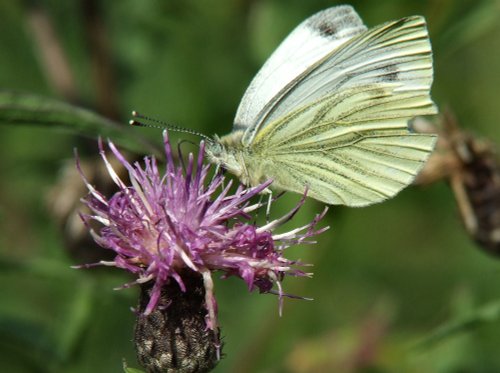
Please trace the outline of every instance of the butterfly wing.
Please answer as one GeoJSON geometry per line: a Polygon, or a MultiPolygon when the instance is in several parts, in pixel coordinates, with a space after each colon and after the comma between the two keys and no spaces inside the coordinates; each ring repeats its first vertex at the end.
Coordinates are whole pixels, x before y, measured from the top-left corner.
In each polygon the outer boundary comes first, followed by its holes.
{"type": "Polygon", "coordinates": [[[278,95],[280,97],[262,120],[262,127],[285,115],[290,111],[313,102],[325,96],[341,90],[362,85],[377,83],[381,84],[395,82],[401,83],[401,90],[426,89],[430,91],[433,76],[432,63],[432,53],[424,18],[419,16],[414,16],[383,24],[364,32],[330,53],[295,80],[289,88],[281,91],[278,95]]]}
{"type": "Polygon", "coordinates": [[[366,206],[392,197],[412,181],[427,159],[435,144],[435,136],[408,132],[407,120],[414,115],[428,114],[435,110],[425,91],[398,92],[399,85],[390,83],[382,85],[370,85],[353,88],[325,98],[315,103],[300,109],[269,125],[258,133],[252,145],[252,151],[260,156],[252,160],[248,167],[251,173],[273,179],[273,187],[302,193],[307,185],[309,196],[329,204],[341,204],[351,206],[366,206]],[[295,131],[299,126],[303,129],[295,131]]]}
{"type": "Polygon", "coordinates": [[[366,30],[362,21],[352,7],[344,5],[330,8],[322,11],[310,17],[300,24],[280,45],[266,62],[250,84],[245,93],[238,108],[234,123],[233,131],[245,130],[254,133],[267,113],[276,103],[280,96],[279,94],[293,81],[326,55],[336,49],[348,40],[366,30]]]}
{"type": "Polygon", "coordinates": [[[301,193],[307,185],[310,196],[330,204],[342,204],[352,206],[364,206],[384,200],[394,195],[410,183],[421,168],[434,146],[435,136],[411,133],[407,122],[416,115],[434,114],[436,110],[429,93],[432,77],[432,56],[424,19],[420,17],[410,17],[373,28],[349,40],[306,72],[291,89],[283,93],[276,106],[270,110],[254,136],[247,139],[251,152],[262,156],[250,167],[256,175],[265,175],[274,180],[273,186],[301,193]]]}

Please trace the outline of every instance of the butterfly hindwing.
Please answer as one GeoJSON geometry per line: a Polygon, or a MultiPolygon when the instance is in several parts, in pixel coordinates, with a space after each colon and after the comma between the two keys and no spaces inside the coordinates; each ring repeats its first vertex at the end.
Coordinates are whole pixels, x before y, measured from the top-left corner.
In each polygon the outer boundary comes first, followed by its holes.
{"type": "Polygon", "coordinates": [[[421,168],[434,146],[436,136],[410,133],[407,123],[411,117],[435,112],[426,90],[401,91],[399,84],[387,83],[357,87],[324,98],[313,104],[296,110],[282,119],[268,125],[259,132],[252,145],[254,151],[262,156],[252,168],[256,174],[261,174],[273,179],[273,187],[301,193],[307,185],[309,196],[329,204],[341,204],[351,206],[362,206],[376,203],[393,196],[410,183],[421,168]]]}

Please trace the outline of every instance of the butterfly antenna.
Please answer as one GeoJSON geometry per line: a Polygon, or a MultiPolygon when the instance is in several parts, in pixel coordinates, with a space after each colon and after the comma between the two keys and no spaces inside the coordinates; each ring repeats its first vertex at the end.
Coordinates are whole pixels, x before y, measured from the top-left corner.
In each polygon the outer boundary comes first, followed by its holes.
{"type": "Polygon", "coordinates": [[[130,120],[129,124],[133,126],[154,128],[161,129],[165,129],[177,132],[186,133],[198,136],[208,141],[213,142],[213,140],[208,136],[196,131],[178,126],[170,124],[160,120],[154,118],[148,117],[138,113],[137,111],[132,111],[132,117],[142,120],[144,121],[141,121],[134,119],[130,120]],[[151,122],[156,124],[142,122],[147,121],[151,122]]]}

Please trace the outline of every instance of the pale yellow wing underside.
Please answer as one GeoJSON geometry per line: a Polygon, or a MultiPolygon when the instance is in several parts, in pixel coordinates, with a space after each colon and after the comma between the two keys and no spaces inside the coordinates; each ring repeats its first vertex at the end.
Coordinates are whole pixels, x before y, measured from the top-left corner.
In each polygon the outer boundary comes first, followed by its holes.
{"type": "Polygon", "coordinates": [[[410,183],[421,168],[434,147],[435,136],[410,133],[407,122],[412,116],[431,114],[436,111],[427,91],[418,90],[403,92],[397,90],[402,85],[387,83],[383,85],[368,85],[350,89],[340,94],[332,95],[306,107],[302,108],[267,126],[258,133],[250,149],[255,156],[247,167],[256,175],[263,175],[274,180],[272,187],[302,193],[307,185],[309,196],[329,204],[341,204],[351,206],[365,206],[390,198],[410,183]]]}
{"type": "Polygon", "coordinates": [[[392,197],[411,182],[424,164],[435,144],[435,136],[411,133],[408,123],[414,116],[436,114],[436,109],[430,97],[430,86],[432,82],[432,55],[424,18],[410,17],[373,28],[354,38],[322,61],[299,81],[295,87],[278,102],[270,117],[275,117],[260,128],[247,146],[250,156],[247,161],[248,172],[254,182],[267,178],[273,179],[275,188],[303,193],[305,186],[309,188],[308,196],[330,204],[342,204],[350,206],[366,206],[392,197]],[[340,65],[346,71],[344,79],[337,69],[340,65]],[[329,73],[336,75],[329,79],[329,73]]]}

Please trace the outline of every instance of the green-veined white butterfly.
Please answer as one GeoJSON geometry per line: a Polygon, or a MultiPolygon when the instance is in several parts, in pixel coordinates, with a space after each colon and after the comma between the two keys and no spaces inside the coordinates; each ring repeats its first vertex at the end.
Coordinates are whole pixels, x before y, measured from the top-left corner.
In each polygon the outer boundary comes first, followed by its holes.
{"type": "Polygon", "coordinates": [[[232,132],[225,136],[207,140],[206,150],[209,160],[233,173],[245,184],[255,186],[268,179],[273,179],[272,188],[301,193],[308,187],[308,196],[329,204],[341,204],[351,206],[366,206],[392,197],[409,184],[423,166],[435,144],[435,135],[411,133],[408,122],[415,116],[433,114],[438,112],[430,97],[430,88],[433,77],[431,48],[424,18],[420,16],[407,17],[368,29],[351,6],[337,6],[319,12],[302,22],[279,46],[254,78],[244,95],[237,111],[232,132]]]}

